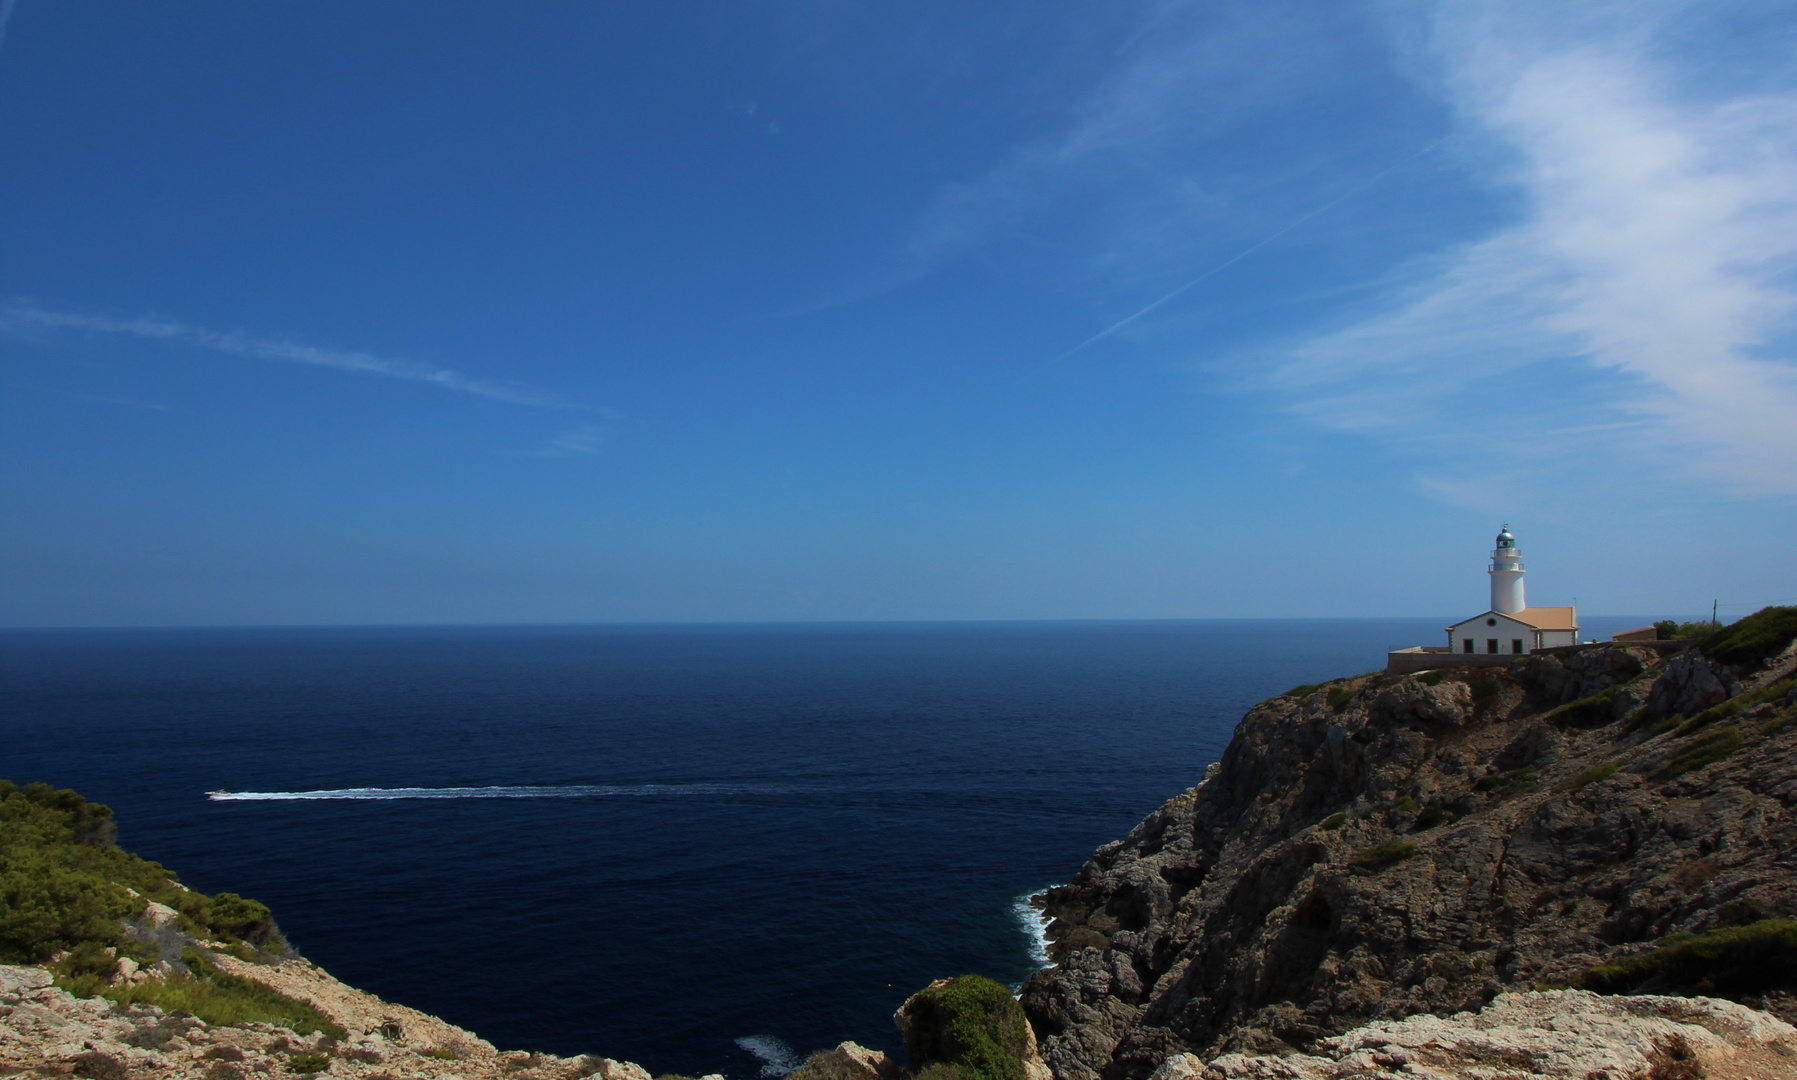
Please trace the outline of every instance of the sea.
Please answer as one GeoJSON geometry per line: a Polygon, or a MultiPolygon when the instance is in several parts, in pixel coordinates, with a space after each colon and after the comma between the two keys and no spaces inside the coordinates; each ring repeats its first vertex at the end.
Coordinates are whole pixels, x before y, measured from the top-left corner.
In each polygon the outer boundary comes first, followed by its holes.
{"type": "MultiPolygon", "coordinates": [[[[20,631],[0,632],[0,777],[71,787],[114,808],[122,846],[175,869],[190,888],[237,892],[270,904],[285,935],[310,959],[343,981],[466,1027],[502,1047],[635,1060],[653,1072],[770,1079],[844,1039],[903,1054],[890,1016],[908,995],[937,978],[977,972],[1016,987],[1045,961],[1040,925],[1026,898],[1073,876],[1091,852],[1200,779],[1251,704],[1296,685],[1381,668],[1387,649],[1437,640],[1448,618],[1435,619],[20,631]]],[[[1627,618],[1587,619],[1587,637],[1642,624],[1627,618]]]]}

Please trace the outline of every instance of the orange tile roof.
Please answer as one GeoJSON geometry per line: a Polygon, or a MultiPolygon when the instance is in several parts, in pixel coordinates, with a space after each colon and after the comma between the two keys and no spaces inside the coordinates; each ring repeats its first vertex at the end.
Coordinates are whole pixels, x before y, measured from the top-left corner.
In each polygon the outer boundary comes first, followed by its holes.
{"type": "Polygon", "coordinates": [[[1527,607],[1522,612],[1514,613],[1510,617],[1541,630],[1556,630],[1569,631],[1578,629],[1573,607],[1527,607]]]}

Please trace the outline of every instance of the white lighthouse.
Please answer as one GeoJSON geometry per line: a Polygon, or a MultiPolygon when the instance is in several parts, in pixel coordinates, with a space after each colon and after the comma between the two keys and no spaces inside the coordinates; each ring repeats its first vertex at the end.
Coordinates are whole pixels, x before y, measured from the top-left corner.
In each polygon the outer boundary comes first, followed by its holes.
{"type": "Polygon", "coordinates": [[[1525,573],[1515,539],[1506,524],[1497,536],[1489,570],[1490,584],[1490,610],[1504,614],[1516,614],[1526,610],[1524,579],[1525,573]]]}
{"type": "Polygon", "coordinates": [[[1484,613],[1446,627],[1447,644],[1434,646],[1418,646],[1389,653],[1387,671],[1397,675],[1450,666],[1502,666],[1538,650],[1577,645],[1579,630],[1576,607],[1527,607],[1524,592],[1524,571],[1516,541],[1506,524],[1498,534],[1489,564],[1490,608],[1484,613]]]}

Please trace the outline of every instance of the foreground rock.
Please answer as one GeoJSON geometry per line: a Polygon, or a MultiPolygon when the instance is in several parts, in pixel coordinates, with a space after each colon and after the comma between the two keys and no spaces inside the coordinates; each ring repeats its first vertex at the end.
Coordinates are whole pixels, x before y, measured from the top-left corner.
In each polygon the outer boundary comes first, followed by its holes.
{"type": "Polygon", "coordinates": [[[314,1073],[336,1077],[413,1078],[460,1076],[471,1080],[569,1080],[596,1075],[606,1080],[650,1080],[648,1072],[633,1064],[592,1057],[567,1059],[520,1053],[502,1053],[477,1036],[424,1013],[394,1005],[343,984],[300,959],[273,965],[248,965],[223,958],[240,972],[321,1010],[348,1033],[343,1041],[321,1034],[302,1036],[268,1024],[212,1025],[147,1006],[120,1007],[103,998],[76,998],[52,984],[52,973],[37,967],[0,966],[0,1074],[60,1075],[115,1080],[146,1075],[175,1080],[241,1080],[254,1076],[314,1073]]]}
{"type": "MultiPolygon", "coordinates": [[[[1122,840],[1099,849],[1070,884],[1045,895],[1055,967],[1033,976],[1021,995],[1049,1065],[1060,1080],[1142,1080],[1173,1056],[1307,1052],[1364,1023],[1479,1009],[1501,993],[1575,981],[1592,968],[1641,952],[1665,936],[1797,915],[1797,694],[1780,681],[1797,668],[1791,649],[1747,669],[1718,665],[1693,651],[1664,656],[1649,648],[1597,647],[1560,658],[1535,656],[1510,667],[1340,680],[1261,703],[1244,718],[1223,758],[1198,786],[1170,800],[1122,840]],[[1701,713],[1687,724],[1678,711],[1719,706],[1732,714],[1701,713]]],[[[1727,994],[1777,1012],[1791,999],[1745,972],[1727,994]]],[[[1690,987],[1608,987],[1646,992],[1690,987]]]]}
{"type": "Polygon", "coordinates": [[[1579,991],[1503,994],[1483,1010],[1444,1018],[1426,1015],[1371,1025],[1318,1041],[1315,1054],[1263,1057],[1228,1054],[1202,1065],[1192,1054],[1169,1059],[1154,1075],[1154,1080],[1345,1080],[1349,1078],[1471,1078],[1494,1080],[1540,1076],[1595,1080],[1694,1080],[1698,1078],[1772,1080],[1797,1076],[1797,1029],[1761,1012],[1716,999],[1651,996],[1606,997],[1579,991]]]}

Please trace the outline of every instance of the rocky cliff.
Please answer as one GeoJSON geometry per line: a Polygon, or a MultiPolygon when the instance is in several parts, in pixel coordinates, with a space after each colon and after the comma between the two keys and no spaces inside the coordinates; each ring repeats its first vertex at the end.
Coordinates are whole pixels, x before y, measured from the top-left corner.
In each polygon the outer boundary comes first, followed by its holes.
{"type": "Polygon", "coordinates": [[[1747,651],[1610,644],[1521,659],[1507,669],[1449,669],[1401,677],[1374,674],[1295,690],[1257,706],[1243,719],[1221,761],[1119,841],[1098,849],[1072,882],[1043,896],[1055,965],[1030,979],[1021,996],[1046,1060],[1060,1080],[1141,1080],[1178,1055],[1263,1055],[1311,1050],[1361,1024],[1481,1009],[1500,994],[1568,984],[1596,989],[1721,993],[1790,1018],[1797,944],[1797,872],[1797,661],[1788,634],[1747,651]]]}

